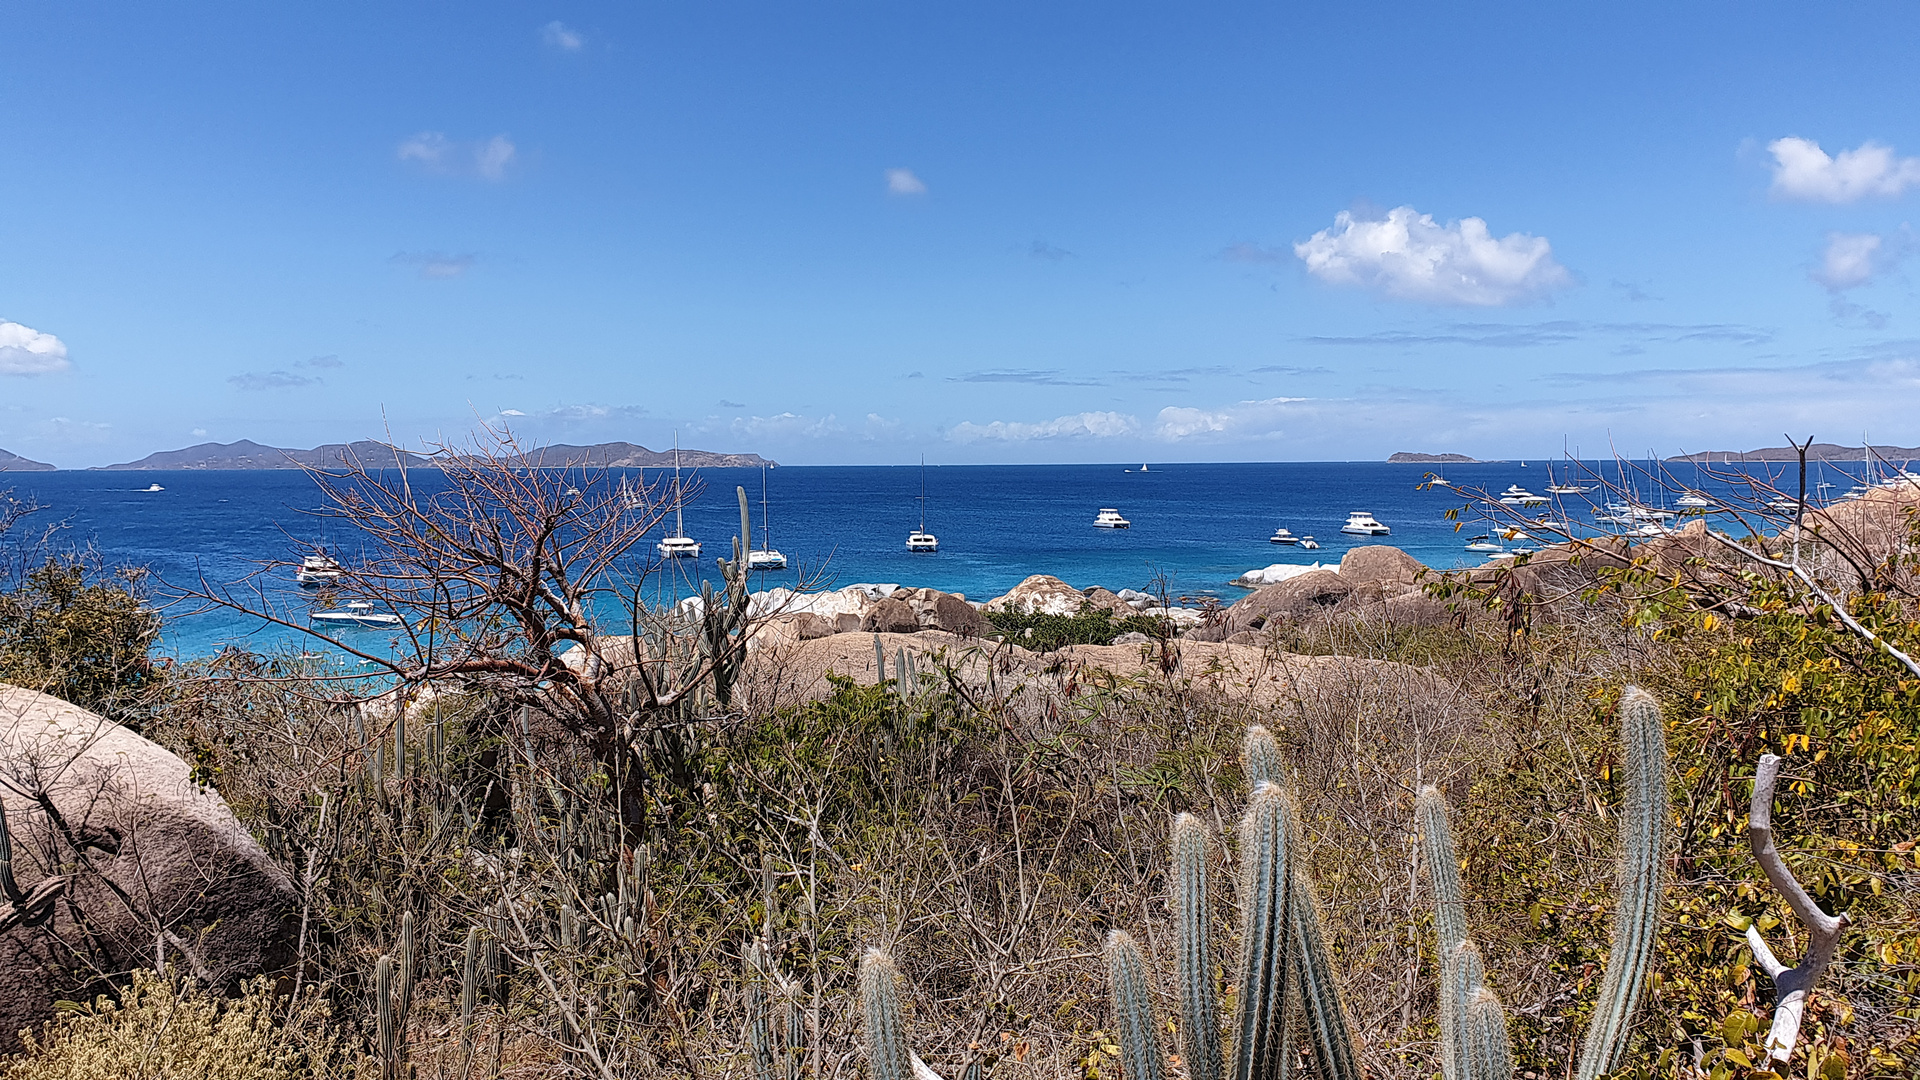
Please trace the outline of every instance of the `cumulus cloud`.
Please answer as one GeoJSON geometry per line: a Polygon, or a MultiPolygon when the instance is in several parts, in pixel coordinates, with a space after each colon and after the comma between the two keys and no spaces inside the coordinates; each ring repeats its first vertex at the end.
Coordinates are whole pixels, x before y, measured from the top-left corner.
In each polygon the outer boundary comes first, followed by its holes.
{"type": "Polygon", "coordinates": [[[1217,436],[1240,438],[1263,438],[1283,434],[1279,426],[1286,415],[1286,407],[1310,400],[1302,397],[1275,397],[1266,399],[1242,401],[1222,408],[1166,407],[1159,412],[1153,426],[1154,436],[1165,441],[1176,442],[1198,437],[1217,436]]]}
{"type": "Polygon", "coordinates": [[[390,257],[389,262],[414,267],[420,279],[443,280],[462,276],[477,262],[478,256],[475,252],[453,254],[442,252],[400,252],[390,257]]]}
{"type": "Polygon", "coordinates": [[[504,134],[495,135],[488,139],[474,142],[465,142],[449,139],[444,133],[429,131],[419,133],[403,141],[395,152],[399,161],[412,163],[429,172],[448,175],[468,175],[494,181],[502,180],[517,155],[515,144],[504,134]]]}
{"type": "Polygon", "coordinates": [[[1035,423],[1002,421],[996,420],[986,424],[963,422],[948,430],[949,440],[960,442],[1018,442],[1061,439],[1100,439],[1134,435],[1140,430],[1139,420],[1131,415],[1109,411],[1091,411],[1058,417],[1054,419],[1035,423]]]}
{"type": "Polygon", "coordinates": [[[736,435],[753,439],[817,438],[835,434],[843,430],[834,414],[813,418],[789,412],[784,412],[769,417],[755,416],[734,418],[728,427],[736,435]]]}
{"type": "Polygon", "coordinates": [[[1864,284],[1872,278],[1882,257],[1883,238],[1876,234],[1837,233],[1830,233],[1820,266],[1812,272],[1813,278],[1831,290],[1838,291],[1864,284]]]}
{"type": "Polygon", "coordinates": [[[884,171],[887,189],[890,194],[900,196],[923,195],[928,189],[924,182],[908,168],[889,168],[884,171]]]}
{"type": "Polygon", "coordinates": [[[583,48],[585,41],[584,35],[555,19],[541,27],[542,38],[548,46],[569,52],[576,52],[583,48]]]}
{"type": "Polygon", "coordinates": [[[1294,254],[1305,263],[1309,273],[1332,284],[1368,288],[1392,297],[1429,303],[1474,306],[1500,306],[1534,299],[1572,283],[1571,275],[1553,259],[1547,239],[1519,233],[1493,238],[1484,220],[1471,217],[1443,226],[1408,205],[1390,210],[1384,219],[1364,220],[1345,210],[1337,215],[1335,225],[1294,246],[1294,254]]]}
{"type": "Polygon", "coordinates": [[[1891,147],[1869,141],[1854,150],[1844,150],[1832,158],[1815,141],[1789,136],[1774,141],[1767,146],[1775,160],[1772,189],[1778,197],[1828,203],[1847,203],[1868,197],[1897,198],[1911,186],[1920,185],[1920,158],[1896,158],[1891,147]]]}
{"type": "Polygon", "coordinates": [[[0,320],[0,375],[31,376],[66,370],[70,365],[65,344],[54,335],[41,332],[16,322],[0,320]]]}

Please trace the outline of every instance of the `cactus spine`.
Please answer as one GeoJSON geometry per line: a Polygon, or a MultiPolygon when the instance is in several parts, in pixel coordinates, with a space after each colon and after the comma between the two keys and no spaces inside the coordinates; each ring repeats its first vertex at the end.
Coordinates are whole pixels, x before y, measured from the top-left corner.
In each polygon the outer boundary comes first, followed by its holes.
{"type": "Polygon", "coordinates": [[[1279,749],[1276,740],[1267,728],[1253,724],[1248,730],[1243,745],[1243,766],[1250,790],[1257,789],[1262,782],[1280,783],[1282,779],[1279,749]]]}
{"type": "Polygon", "coordinates": [[[1662,865],[1670,826],[1664,721],[1654,697],[1638,687],[1627,687],[1620,704],[1621,737],[1625,792],[1620,818],[1620,848],[1616,874],[1618,891],[1612,946],[1600,992],[1600,1000],[1582,1052],[1577,1080],[1592,1080],[1617,1068],[1631,1035],[1633,1018],[1651,961],[1662,907],[1662,865]]]}
{"type": "Polygon", "coordinates": [[[1439,1019],[1443,1073],[1451,1080],[1477,1080],[1472,1065],[1474,1037],[1467,1020],[1467,1014],[1478,992],[1484,989],[1485,974],[1483,960],[1477,947],[1470,939],[1459,944],[1444,960],[1439,999],[1439,1019]]]}
{"type": "Polygon", "coordinates": [[[1181,1031],[1191,1080],[1221,1080],[1221,1058],[1218,989],[1213,968],[1207,900],[1207,874],[1208,842],[1206,827],[1191,813],[1178,814],[1172,828],[1173,875],[1171,905],[1176,919],[1177,971],[1182,1007],[1181,1031]]]}
{"type": "Polygon", "coordinates": [[[1257,1080],[1285,1075],[1287,1049],[1286,1042],[1287,968],[1291,948],[1287,879],[1292,838],[1288,834],[1290,818],[1284,792],[1270,781],[1257,786],[1241,825],[1241,976],[1233,1070],[1234,1080],[1257,1080]]]}
{"type": "Polygon", "coordinates": [[[1289,904],[1295,948],[1295,978],[1316,1073],[1323,1080],[1360,1080],[1364,1076],[1359,1064],[1350,1025],[1325,942],[1318,895],[1308,875],[1299,871],[1290,876],[1291,894],[1289,904]]]}
{"type": "Polygon", "coordinates": [[[1158,1027],[1153,1009],[1145,962],[1131,936],[1121,930],[1113,930],[1108,937],[1105,950],[1113,991],[1113,1002],[1123,1071],[1128,1080],[1164,1080],[1164,1069],[1158,1041],[1158,1027]]]}
{"type": "Polygon", "coordinates": [[[870,1052],[870,1080],[913,1080],[914,1074],[898,998],[898,972],[885,951],[875,948],[866,953],[860,964],[859,979],[863,1007],[865,1033],[870,1052]]]}

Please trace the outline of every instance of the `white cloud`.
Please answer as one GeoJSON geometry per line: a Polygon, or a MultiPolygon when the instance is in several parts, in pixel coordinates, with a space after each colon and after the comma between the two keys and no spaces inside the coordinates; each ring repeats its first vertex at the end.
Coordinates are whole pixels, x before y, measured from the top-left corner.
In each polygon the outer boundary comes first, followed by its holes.
{"type": "Polygon", "coordinates": [[[983,425],[967,421],[954,426],[946,434],[950,440],[960,442],[1021,442],[1037,440],[1122,437],[1136,434],[1140,427],[1139,421],[1131,415],[1108,411],[1090,411],[1061,417],[1037,423],[994,421],[983,425]]]}
{"type": "Polygon", "coordinates": [[[478,254],[470,252],[455,254],[443,252],[400,252],[390,257],[389,262],[416,267],[419,278],[431,280],[443,280],[462,276],[477,262],[478,254]]]}
{"type": "Polygon", "coordinates": [[[1233,405],[1210,410],[1181,406],[1170,406],[1162,409],[1156,418],[1152,434],[1162,440],[1175,442],[1198,437],[1221,436],[1232,438],[1266,438],[1281,435],[1280,425],[1291,411],[1286,407],[1310,400],[1302,397],[1276,397],[1267,399],[1241,401],[1233,405]]]}
{"type": "Polygon", "coordinates": [[[440,132],[428,131],[419,133],[403,141],[397,149],[396,156],[401,161],[414,163],[430,172],[453,175],[471,175],[496,181],[504,178],[508,167],[517,155],[517,147],[504,133],[475,143],[456,142],[440,132]]]}
{"type": "Polygon", "coordinates": [[[500,415],[504,417],[523,417],[527,415],[524,411],[510,408],[501,410],[500,415]]]}
{"type": "Polygon", "coordinates": [[[1880,235],[1868,233],[1830,233],[1821,264],[1810,276],[1834,292],[1866,284],[1879,269],[1883,257],[1884,240],[1880,235]]]}
{"type": "Polygon", "coordinates": [[[895,195],[916,195],[925,194],[928,190],[924,182],[909,169],[903,168],[891,168],[884,170],[888,193],[895,195]]]}
{"type": "Polygon", "coordinates": [[[1869,141],[1854,150],[1842,150],[1837,157],[1829,157],[1815,141],[1789,136],[1768,144],[1775,161],[1773,190],[1780,197],[1820,202],[1848,203],[1870,196],[1896,198],[1910,186],[1920,185],[1920,158],[1896,159],[1891,147],[1869,141]]]}
{"type": "Polygon", "coordinates": [[[1478,306],[1500,306],[1532,299],[1572,283],[1571,275],[1553,259],[1547,239],[1516,233],[1495,239],[1483,219],[1471,217],[1443,226],[1407,205],[1389,211],[1383,220],[1363,220],[1344,210],[1336,216],[1336,225],[1294,245],[1294,253],[1314,276],[1333,284],[1366,287],[1396,298],[1432,303],[1478,306]]]}
{"type": "Polygon", "coordinates": [[[542,26],[542,38],[549,46],[571,52],[580,50],[585,45],[585,38],[580,32],[568,27],[560,21],[556,20],[542,26]]]}
{"type": "Polygon", "coordinates": [[[66,370],[69,366],[66,345],[53,335],[41,332],[15,322],[0,320],[0,375],[32,376],[66,370]]]}
{"type": "Polygon", "coordinates": [[[783,412],[770,417],[755,416],[734,418],[728,428],[736,435],[755,439],[816,438],[832,435],[844,430],[833,413],[819,418],[812,418],[789,412],[783,412]]]}

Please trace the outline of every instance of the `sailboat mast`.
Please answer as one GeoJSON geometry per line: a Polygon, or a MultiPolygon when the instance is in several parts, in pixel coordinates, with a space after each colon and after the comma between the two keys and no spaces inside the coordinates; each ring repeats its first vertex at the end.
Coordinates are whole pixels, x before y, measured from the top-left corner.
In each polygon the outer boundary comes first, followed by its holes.
{"type": "Polygon", "coordinates": [[[680,458],[676,431],[675,438],[674,454],[675,462],[675,476],[674,495],[676,507],[676,523],[675,536],[680,537],[685,537],[683,513],[683,491],[681,481],[680,458]]]}
{"type": "Polygon", "coordinates": [[[922,494],[920,497],[920,526],[919,531],[925,533],[925,516],[926,484],[925,461],[923,456],[922,494]]]}
{"type": "Polygon", "coordinates": [[[763,539],[763,550],[771,551],[770,536],[770,526],[767,514],[767,470],[763,464],[763,488],[762,511],[763,539]]]}

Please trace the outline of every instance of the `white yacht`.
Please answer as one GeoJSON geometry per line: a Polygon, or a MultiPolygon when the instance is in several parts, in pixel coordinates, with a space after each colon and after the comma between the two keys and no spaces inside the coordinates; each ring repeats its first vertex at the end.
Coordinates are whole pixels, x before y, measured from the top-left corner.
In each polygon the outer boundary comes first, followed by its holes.
{"type": "Polygon", "coordinates": [[[1100,508],[1093,524],[1096,528],[1119,529],[1130,529],[1130,521],[1121,515],[1117,509],[1111,508],[1100,508]]]}
{"type": "Polygon", "coordinates": [[[1502,545],[1493,541],[1489,535],[1482,535],[1471,538],[1465,546],[1465,550],[1477,552],[1501,552],[1505,550],[1502,545]]]}
{"type": "Polygon", "coordinates": [[[1516,506],[1534,506],[1547,504],[1550,500],[1546,497],[1538,495],[1516,485],[1510,485],[1498,500],[1501,504],[1516,506]]]}
{"type": "Polygon", "coordinates": [[[1286,527],[1280,527],[1270,538],[1270,543],[1293,546],[1301,544],[1301,538],[1293,534],[1286,527]]]}
{"type": "Polygon", "coordinates": [[[939,543],[937,536],[926,531],[925,524],[926,482],[926,467],[923,455],[922,468],[922,492],[919,498],[920,506],[920,523],[918,528],[909,534],[905,546],[909,552],[930,553],[938,553],[939,543]]]}
{"type": "Polygon", "coordinates": [[[762,509],[763,542],[761,548],[750,551],[747,556],[747,567],[749,571],[762,571],[783,570],[787,568],[788,563],[785,555],[772,547],[770,540],[770,527],[767,514],[767,489],[766,468],[763,464],[763,486],[762,509]]]}
{"type": "Polygon", "coordinates": [[[149,493],[160,492],[165,490],[163,486],[157,483],[153,483],[146,488],[138,490],[149,493]]]}
{"type": "Polygon", "coordinates": [[[1545,489],[1549,495],[1574,495],[1586,493],[1592,489],[1570,481],[1557,482],[1553,480],[1552,469],[1549,465],[1548,483],[1545,489]]]}
{"type": "Polygon", "coordinates": [[[399,626],[402,621],[398,615],[375,611],[371,602],[355,601],[348,604],[341,610],[313,612],[310,616],[311,621],[327,624],[354,627],[382,628],[399,626]]]}
{"type": "Polygon", "coordinates": [[[1712,501],[1696,492],[1690,492],[1675,500],[1675,505],[1690,508],[1706,508],[1714,505],[1712,501]]]}
{"type": "Polygon", "coordinates": [[[297,583],[304,588],[317,588],[337,583],[341,575],[341,570],[338,562],[322,551],[303,558],[302,562],[295,575],[297,583]]]}
{"type": "Polygon", "coordinates": [[[702,550],[701,543],[685,535],[683,511],[684,495],[681,479],[680,462],[676,431],[674,451],[675,461],[674,500],[676,521],[674,530],[656,544],[656,551],[663,558],[671,559],[684,558],[699,558],[702,550]]]}
{"type": "Polygon", "coordinates": [[[1347,522],[1341,527],[1340,532],[1357,535],[1390,535],[1392,529],[1380,522],[1369,511],[1357,510],[1350,512],[1347,522]]]}
{"type": "Polygon", "coordinates": [[[1301,537],[1299,546],[1304,549],[1311,550],[1316,550],[1320,548],[1320,544],[1310,535],[1301,537]]]}

